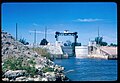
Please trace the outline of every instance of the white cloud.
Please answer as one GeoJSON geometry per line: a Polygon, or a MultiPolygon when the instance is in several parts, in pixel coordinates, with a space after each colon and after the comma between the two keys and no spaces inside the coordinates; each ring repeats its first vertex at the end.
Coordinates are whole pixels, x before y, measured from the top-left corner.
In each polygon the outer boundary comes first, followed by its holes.
{"type": "Polygon", "coordinates": [[[95,18],[97,19],[91,18],[86,18],[82,19],[80,18],[72,21],[79,22],[94,22],[103,20],[104,19],[99,19],[95,18]]]}
{"type": "MultiPolygon", "coordinates": [[[[36,33],[44,34],[43,33],[45,32],[40,31],[36,31],[36,33]]],[[[35,31],[28,31],[31,33],[35,33],[35,31]]]]}
{"type": "MultiPolygon", "coordinates": [[[[52,29],[49,30],[48,28],[47,33],[48,34],[55,34],[55,31],[50,30],[52,29]]],[[[45,34],[45,32],[43,31],[36,31],[36,33],[41,34],[45,34]]],[[[28,31],[31,33],[35,33],[35,31],[28,31]]]]}
{"type": "Polygon", "coordinates": [[[39,26],[39,24],[35,23],[33,23],[33,26],[39,26]]]}

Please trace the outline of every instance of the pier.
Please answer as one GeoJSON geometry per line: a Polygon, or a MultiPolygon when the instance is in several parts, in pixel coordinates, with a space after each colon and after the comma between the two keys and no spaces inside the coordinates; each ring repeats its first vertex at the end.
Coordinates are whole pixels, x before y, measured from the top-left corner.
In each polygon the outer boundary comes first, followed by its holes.
{"type": "Polygon", "coordinates": [[[98,47],[96,46],[91,47],[93,48],[92,52],[90,49],[89,52],[89,57],[92,58],[97,58],[110,59],[117,59],[117,47],[113,47],[103,46],[98,47]]]}

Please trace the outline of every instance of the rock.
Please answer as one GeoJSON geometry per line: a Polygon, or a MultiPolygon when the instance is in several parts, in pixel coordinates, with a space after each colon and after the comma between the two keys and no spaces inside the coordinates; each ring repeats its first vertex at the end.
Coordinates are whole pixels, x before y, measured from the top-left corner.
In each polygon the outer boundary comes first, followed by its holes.
{"type": "Polygon", "coordinates": [[[54,65],[50,65],[49,67],[54,68],[54,65]]]}
{"type": "Polygon", "coordinates": [[[44,66],[45,65],[40,65],[36,64],[35,67],[36,69],[41,70],[44,66]]]}
{"type": "Polygon", "coordinates": [[[25,76],[23,77],[17,77],[15,81],[28,81],[28,80],[25,76]]]}
{"type": "Polygon", "coordinates": [[[34,78],[28,77],[28,81],[34,81],[34,78]]]}
{"type": "Polygon", "coordinates": [[[53,72],[46,72],[45,75],[47,77],[48,81],[55,81],[56,80],[55,75],[55,73],[53,72]]]}
{"type": "Polygon", "coordinates": [[[31,66],[34,66],[37,71],[35,75],[33,76],[38,75],[40,76],[32,78],[30,77],[25,77],[29,74],[24,70],[13,70],[15,71],[10,70],[7,66],[6,69],[7,70],[9,71],[4,71],[6,72],[2,73],[2,77],[3,79],[1,80],[17,81],[40,81],[38,80],[43,81],[55,81],[56,79],[58,80],[60,79],[61,81],[61,77],[65,78],[63,77],[65,76],[61,76],[59,75],[57,79],[56,76],[55,72],[62,73],[62,72],[64,69],[65,68],[58,65],[55,65],[55,63],[45,57],[41,57],[43,56],[37,54],[37,52],[35,52],[27,46],[24,45],[18,41],[15,40],[14,37],[11,36],[11,34],[9,34],[6,32],[2,32],[1,36],[2,38],[2,43],[1,41],[2,47],[2,66],[4,65],[3,62],[4,63],[6,59],[11,59],[9,58],[14,59],[14,58],[18,59],[18,58],[22,59],[22,65],[27,66],[27,65],[31,66]],[[45,73],[42,71],[42,67],[43,68],[45,67],[49,67],[54,69],[54,72],[49,72],[45,73]],[[28,61],[30,60],[34,60],[32,61],[36,63],[33,65],[31,65],[33,64],[28,61]]]}
{"type": "Polygon", "coordinates": [[[41,81],[42,80],[40,76],[38,75],[35,79],[34,77],[34,81],[41,81]]]}
{"type": "Polygon", "coordinates": [[[62,81],[62,79],[60,75],[58,73],[56,76],[56,81],[62,81]]]}
{"type": "Polygon", "coordinates": [[[37,57],[38,55],[39,54],[34,54],[34,57],[37,57]]]}
{"type": "Polygon", "coordinates": [[[64,67],[61,67],[61,70],[64,70],[64,67]]]}
{"type": "Polygon", "coordinates": [[[46,76],[50,75],[51,77],[55,77],[55,73],[53,72],[46,72],[45,75],[46,76]]]}
{"type": "Polygon", "coordinates": [[[9,71],[5,72],[4,76],[7,78],[11,79],[15,79],[15,78],[20,76],[24,76],[26,72],[25,70],[15,70],[17,71],[7,70],[9,71]]]}
{"type": "Polygon", "coordinates": [[[34,81],[41,81],[40,78],[34,78],[34,81]]]}
{"type": "Polygon", "coordinates": [[[46,78],[42,78],[41,82],[42,81],[48,81],[48,79],[46,78]]]}
{"type": "Polygon", "coordinates": [[[10,45],[12,43],[9,42],[4,43],[10,45]]]}
{"type": "Polygon", "coordinates": [[[14,45],[10,45],[9,48],[10,49],[14,49],[16,47],[14,45]]]}
{"type": "Polygon", "coordinates": [[[7,78],[3,78],[2,81],[9,81],[9,79],[7,78]]]}

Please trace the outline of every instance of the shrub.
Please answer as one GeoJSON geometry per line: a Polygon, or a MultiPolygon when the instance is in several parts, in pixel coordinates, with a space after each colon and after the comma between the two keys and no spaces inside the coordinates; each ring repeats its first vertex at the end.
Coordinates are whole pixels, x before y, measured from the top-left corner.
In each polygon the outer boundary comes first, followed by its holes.
{"type": "Polygon", "coordinates": [[[55,70],[53,68],[49,67],[46,67],[42,68],[42,71],[45,72],[53,72],[55,70]]]}
{"type": "Polygon", "coordinates": [[[23,38],[18,41],[24,44],[24,45],[28,45],[29,43],[25,41],[27,40],[23,38]]]}
{"type": "Polygon", "coordinates": [[[2,66],[2,70],[3,72],[7,70],[26,70],[29,75],[34,76],[36,72],[35,65],[36,63],[32,60],[34,59],[31,59],[27,61],[23,61],[23,57],[17,57],[19,58],[13,57],[9,58],[7,58],[4,62],[4,64],[2,66]],[[25,63],[27,64],[22,64],[25,63]]]}
{"type": "Polygon", "coordinates": [[[45,39],[41,40],[40,46],[41,45],[47,45],[48,43],[49,42],[45,39]]]}
{"type": "Polygon", "coordinates": [[[35,51],[40,55],[47,58],[48,59],[50,59],[50,55],[51,56],[49,52],[48,53],[47,49],[39,48],[34,48],[35,51]]]}

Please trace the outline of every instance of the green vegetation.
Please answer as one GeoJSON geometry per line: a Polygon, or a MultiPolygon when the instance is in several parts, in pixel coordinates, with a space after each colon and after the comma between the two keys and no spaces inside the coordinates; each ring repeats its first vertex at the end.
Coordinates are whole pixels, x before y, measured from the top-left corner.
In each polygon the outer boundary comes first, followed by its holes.
{"type": "Polygon", "coordinates": [[[104,42],[102,41],[103,37],[96,37],[95,40],[96,44],[100,45],[101,46],[107,46],[108,45],[107,42],[104,42]]]}
{"type": "MultiPolygon", "coordinates": [[[[81,43],[77,43],[76,42],[76,46],[81,46],[81,43]]],[[[72,43],[72,47],[73,45],[74,47],[75,43],[72,43]]]]}
{"type": "Polygon", "coordinates": [[[24,44],[24,45],[28,45],[29,43],[25,41],[27,40],[23,38],[18,41],[24,44]]]}
{"type": "Polygon", "coordinates": [[[71,46],[72,44],[70,40],[66,40],[66,43],[64,43],[64,46],[71,46]]]}
{"type": "Polygon", "coordinates": [[[117,44],[111,43],[109,46],[117,47],[117,44]]]}
{"type": "Polygon", "coordinates": [[[7,58],[4,62],[4,63],[2,67],[3,72],[7,70],[26,70],[27,72],[30,76],[34,76],[36,72],[35,65],[36,63],[32,60],[34,59],[31,59],[27,61],[23,61],[24,58],[22,57],[17,57],[19,58],[14,57],[11,57],[7,58]]]}
{"type": "Polygon", "coordinates": [[[34,48],[35,51],[40,55],[47,58],[48,59],[50,59],[50,54],[47,49],[39,48],[34,48]]]}
{"type": "Polygon", "coordinates": [[[45,39],[41,40],[40,46],[41,45],[47,45],[48,43],[49,42],[45,39]]]}
{"type": "MultiPolygon", "coordinates": [[[[64,46],[70,46],[74,47],[75,43],[74,41],[73,43],[69,40],[67,40],[64,44],[64,46]]],[[[81,43],[77,43],[76,41],[76,46],[81,46],[81,43]]]]}
{"type": "Polygon", "coordinates": [[[42,70],[44,73],[49,72],[53,72],[55,70],[53,68],[49,67],[45,67],[43,68],[42,69],[42,70]]]}

